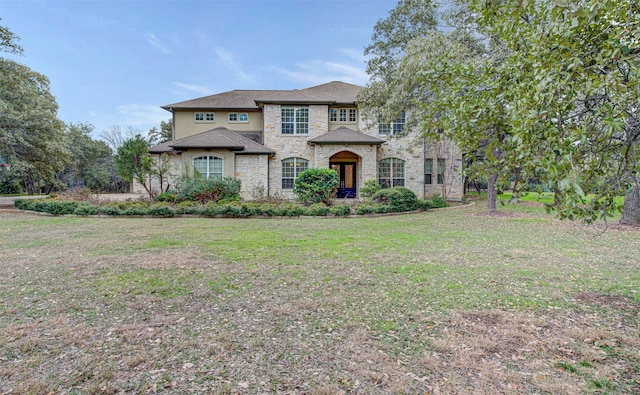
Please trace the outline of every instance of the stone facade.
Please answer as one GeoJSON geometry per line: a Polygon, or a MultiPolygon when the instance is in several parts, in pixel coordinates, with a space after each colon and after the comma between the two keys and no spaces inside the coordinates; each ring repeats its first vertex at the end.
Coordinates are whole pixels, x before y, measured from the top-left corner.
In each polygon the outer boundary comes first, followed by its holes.
{"type": "MultiPolygon", "coordinates": [[[[404,185],[421,198],[438,194],[450,200],[460,200],[463,196],[462,155],[456,145],[450,142],[429,142],[420,137],[420,132],[405,130],[397,136],[379,134],[378,125],[361,118],[356,105],[356,97],[360,87],[338,81],[301,90],[275,92],[270,100],[268,91],[255,91],[255,109],[245,110],[230,109],[235,100],[243,100],[241,109],[246,109],[252,103],[246,100],[254,91],[234,91],[166,106],[180,122],[175,125],[181,129],[173,132],[184,139],[202,132],[202,125],[190,125],[195,110],[216,112],[216,123],[222,123],[231,111],[251,111],[250,122],[236,132],[243,132],[259,125],[262,130],[255,132],[261,137],[262,151],[254,146],[252,151],[242,152],[242,147],[222,149],[220,145],[200,148],[194,147],[174,154],[175,174],[181,173],[200,155],[214,155],[224,160],[224,176],[238,178],[242,181],[241,194],[243,199],[250,200],[267,195],[295,199],[291,189],[282,189],[282,160],[296,158],[307,160],[309,168],[329,168],[331,163],[355,163],[356,199],[365,181],[371,179],[378,180],[378,165],[381,160],[391,158],[402,160],[404,164],[404,185]],[[282,134],[282,106],[298,108],[308,108],[308,134],[282,134]],[[343,110],[350,115],[356,110],[357,119],[330,119],[330,112],[332,108],[339,113],[343,110]],[[352,140],[327,140],[326,136],[341,129],[346,132],[342,137],[349,135],[352,140]],[[430,159],[433,165],[432,183],[425,182],[425,159],[430,159]],[[436,174],[438,159],[445,161],[440,177],[436,174]]],[[[236,130],[230,122],[220,126],[227,129],[227,133],[236,130]]]]}

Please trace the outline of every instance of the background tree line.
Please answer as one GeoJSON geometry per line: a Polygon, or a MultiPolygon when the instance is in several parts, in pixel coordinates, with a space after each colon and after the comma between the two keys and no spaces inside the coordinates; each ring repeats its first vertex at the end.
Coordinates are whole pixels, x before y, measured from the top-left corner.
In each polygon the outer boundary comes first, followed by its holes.
{"type": "MultiPolygon", "coordinates": [[[[103,132],[100,139],[93,139],[94,125],[82,123],[72,123],[66,124],[57,118],[58,105],[50,91],[48,78],[24,65],[4,57],[0,57],[0,166],[0,193],[7,194],[26,193],[31,194],[51,192],[76,187],[87,187],[96,192],[121,192],[129,190],[130,180],[123,179],[116,166],[116,153],[127,141],[139,136],[147,146],[171,140],[171,121],[162,121],[159,128],[155,126],[145,134],[136,129],[113,126],[103,132]]],[[[24,49],[18,44],[19,38],[7,28],[0,25],[0,52],[21,55],[24,49]]]]}

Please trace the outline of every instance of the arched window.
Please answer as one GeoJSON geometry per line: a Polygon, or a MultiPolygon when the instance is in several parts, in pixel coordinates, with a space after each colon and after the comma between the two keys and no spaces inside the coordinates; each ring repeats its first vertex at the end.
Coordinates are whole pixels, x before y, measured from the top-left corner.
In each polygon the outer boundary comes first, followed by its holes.
{"type": "Polygon", "coordinates": [[[199,175],[205,178],[216,178],[221,179],[223,176],[223,159],[213,156],[201,156],[193,159],[193,164],[194,170],[196,175],[199,175]]]}
{"type": "Polygon", "coordinates": [[[405,174],[405,161],[397,158],[389,158],[378,161],[378,182],[382,188],[394,187],[395,186],[404,186],[405,174]]]}
{"type": "Polygon", "coordinates": [[[299,174],[308,169],[308,160],[300,158],[288,158],[283,160],[282,161],[282,189],[292,189],[293,187],[295,178],[297,178],[299,174]]]}

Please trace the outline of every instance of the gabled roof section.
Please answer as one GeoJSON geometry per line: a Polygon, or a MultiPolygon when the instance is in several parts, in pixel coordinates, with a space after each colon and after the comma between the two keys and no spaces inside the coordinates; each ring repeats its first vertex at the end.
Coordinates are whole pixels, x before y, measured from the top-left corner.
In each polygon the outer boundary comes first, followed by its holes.
{"type": "Polygon", "coordinates": [[[162,106],[163,109],[170,111],[173,109],[235,109],[258,110],[255,100],[258,97],[269,97],[287,91],[277,90],[234,90],[227,92],[221,93],[194,99],[162,106]]]}
{"type": "Polygon", "coordinates": [[[257,103],[297,103],[320,104],[354,104],[358,93],[363,88],[360,86],[337,81],[327,83],[299,90],[284,91],[267,96],[255,98],[257,103]]]}
{"type": "Polygon", "coordinates": [[[258,110],[261,103],[287,103],[310,104],[355,104],[357,95],[363,87],[357,85],[336,81],[327,83],[299,90],[235,90],[162,106],[163,109],[170,111],[174,109],[217,109],[240,110],[258,110]]]}
{"type": "Polygon", "coordinates": [[[301,91],[309,91],[315,94],[330,98],[337,104],[354,104],[356,101],[357,95],[363,87],[339,81],[333,81],[328,83],[304,89],[301,91]]]}
{"type": "Polygon", "coordinates": [[[308,140],[308,144],[352,144],[357,145],[359,144],[376,145],[384,144],[384,140],[344,127],[339,128],[312,139],[308,140]]]}
{"type": "Polygon", "coordinates": [[[222,149],[234,151],[238,154],[272,154],[276,152],[236,132],[223,127],[214,129],[173,141],[167,142],[154,146],[149,149],[149,153],[167,153],[192,149],[222,149]]]}

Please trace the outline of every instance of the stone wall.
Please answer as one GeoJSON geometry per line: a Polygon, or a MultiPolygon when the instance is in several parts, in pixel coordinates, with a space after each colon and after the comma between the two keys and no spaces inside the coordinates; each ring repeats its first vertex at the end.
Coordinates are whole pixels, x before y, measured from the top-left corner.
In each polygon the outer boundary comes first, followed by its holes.
{"type": "Polygon", "coordinates": [[[307,143],[308,140],[328,132],[328,105],[309,105],[309,133],[305,135],[283,135],[281,132],[281,105],[267,104],[264,107],[264,144],[268,147],[276,151],[276,156],[269,158],[269,194],[272,196],[281,196],[288,199],[294,199],[295,197],[291,190],[282,190],[281,185],[281,161],[288,158],[302,158],[309,161],[309,167],[314,167],[314,148],[307,143]]]}
{"type": "Polygon", "coordinates": [[[261,198],[266,196],[269,181],[268,178],[268,155],[235,155],[235,177],[241,181],[241,198],[245,200],[252,200],[261,198]]]}

